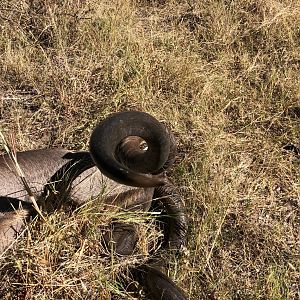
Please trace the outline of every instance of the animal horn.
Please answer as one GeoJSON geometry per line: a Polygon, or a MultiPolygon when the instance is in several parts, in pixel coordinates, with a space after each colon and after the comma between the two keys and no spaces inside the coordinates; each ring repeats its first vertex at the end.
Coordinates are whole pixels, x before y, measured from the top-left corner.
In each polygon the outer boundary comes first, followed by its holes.
{"type": "Polygon", "coordinates": [[[130,271],[134,279],[141,284],[146,291],[147,295],[147,299],[156,300],[186,300],[188,299],[186,295],[170,278],[160,271],[157,267],[149,265],[142,265],[130,271]]]}
{"type": "Polygon", "coordinates": [[[165,173],[161,171],[169,157],[170,149],[170,137],[166,127],[159,122],[153,117],[146,113],[134,111],[113,114],[96,126],[91,136],[90,143],[90,151],[93,161],[103,174],[116,181],[127,185],[141,187],[153,187],[163,185],[168,182],[165,173]]]}

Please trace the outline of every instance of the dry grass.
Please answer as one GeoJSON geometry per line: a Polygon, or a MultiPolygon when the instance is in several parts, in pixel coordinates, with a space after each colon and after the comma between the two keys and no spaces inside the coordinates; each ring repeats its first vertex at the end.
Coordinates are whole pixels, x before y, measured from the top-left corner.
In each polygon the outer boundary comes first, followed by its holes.
{"type": "Polygon", "coordinates": [[[18,238],[17,245],[4,253],[0,258],[1,264],[0,271],[2,282],[0,289],[0,299],[117,299],[137,299],[130,291],[126,292],[123,284],[129,282],[127,270],[135,265],[146,263],[149,257],[149,253],[155,254],[159,252],[160,247],[159,240],[161,233],[155,230],[155,218],[149,213],[137,213],[125,211],[121,211],[116,208],[103,207],[101,199],[89,203],[73,212],[59,211],[47,217],[47,223],[36,219],[28,225],[28,230],[24,230],[23,234],[18,238]],[[111,233],[111,224],[117,220],[125,224],[134,225],[140,235],[134,254],[129,257],[115,256],[112,248],[102,242],[104,234],[111,233]]]}
{"type": "MultiPolygon", "coordinates": [[[[116,1],[2,0],[0,6],[0,125],[4,131],[15,133],[19,150],[59,146],[80,149],[86,148],[89,135],[95,123],[112,112],[130,109],[143,110],[170,124],[178,139],[179,157],[172,171],[172,178],[181,186],[190,220],[189,241],[189,255],[170,263],[170,276],[194,299],[300,299],[300,205],[299,166],[290,154],[283,151],[282,146],[289,142],[300,143],[300,8],[297,0],[281,1],[270,0],[212,1],[116,1]]],[[[64,230],[65,222],[58,226],[59,215],[51,216],[58,230],[64,230]]],[[[73,289],[63,286],[62,293],[81,291],[81,283],[73,289]]],[[[102,281],[103,293],[112,291],[103,282],[114,283],[107,276],[102,281]]],[[[70,251],[67,263],[76,266],[76,259],[70,251]]],[[[28,274],[15,263],[16,273],[21,276],[28,274]]],[[[102,260],[95,256],[96,248],[90,254],[100,267],[102,260]]],[[[42,264],[36,262],[36,268],[44,268],[42,264]]],[[[31,242],[40,240],[38,233],[31,242]]],[[[70,222],[82,222],[73,217],[70,222]]]]}

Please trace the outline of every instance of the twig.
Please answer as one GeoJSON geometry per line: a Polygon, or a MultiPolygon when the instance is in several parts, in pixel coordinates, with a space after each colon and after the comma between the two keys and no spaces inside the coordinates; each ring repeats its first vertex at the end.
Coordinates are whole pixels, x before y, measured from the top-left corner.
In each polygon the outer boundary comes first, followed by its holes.
{"type": "Polygon", "coordinates": [[[225,221],[226,217],[228,213],[228,206],[227,208],[219,226],[214,239],[210,250],[208,255],[206,259],[206,263],[205,267],[208,267],[211,273],[212,275],[213,273],[213,271],[210,265],[210,260],[214,249],[218,238],[221,233],[222,228],[225,221]]]}
{"type": "Polygon", "coordinates": [[[14,169],[16,173],[16,174],[20,179],[29,197],[30,202],[32,203],[35,209],[45,222],[46,222],[46,220],[38,206],[36,199],[30,187],[29,186],[24,174],[17,160],[17,155],[15,150],[15,146],[13,144],[13,150],[7,142],[2,132],[0,130],[0,137],[5,150],[9,157],[13,163],[14,169]]]}

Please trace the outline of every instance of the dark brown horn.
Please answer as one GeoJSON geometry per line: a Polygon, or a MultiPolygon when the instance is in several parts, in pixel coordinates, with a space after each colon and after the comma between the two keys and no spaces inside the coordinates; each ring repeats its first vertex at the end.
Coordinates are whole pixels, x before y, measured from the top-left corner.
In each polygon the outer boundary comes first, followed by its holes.
{"type": "Polygon", "coordinates": [[[148,299],[155,300],[186,300],[188,299],[184,292],[167,276],[155,267],[146,265],[141,265],[131,271],[133,278],[140,283],[140,284],[146,291],[148,299]]]}
{"type": "Polygon", "coordinates": [[[152,205],[154,209],[158,208],[158,209],[163,211],[162,216],[160,219],[164,232],[164,242],[163,247],[172,251],[181,252],[187,243],[187,239],[188,223],[185,212],[183,202],[178,191],[175,186],[171,183],[170,183],[163,186],[157,187],[155,189],[152,205]]]}
{"type": "Polygon", "coordinates": [[[90,152],[97,167],[108,177],[120,183],[132,186],[145,187],[153,187],[162,185],[166,183],[167,179],[164,173],[157,174],[162,168],[168,159],[170,150],[170,138],[165,126],[158,122],[155,118],[144,112],[131,111],[127,112],[116,113],[110,116],[101,123],[97,125],[91,136],[90,143],[90,152]],[[118,157],[118,150],[122,142],[129,137],[141,137],[146,143],[147,149],[139,152],[135,159],[139,162],[137,163],[133,162],[126,164],[122,163],[118,157]],[[139,165],[138,169],[134,169],[134,165],[139,165]]]}

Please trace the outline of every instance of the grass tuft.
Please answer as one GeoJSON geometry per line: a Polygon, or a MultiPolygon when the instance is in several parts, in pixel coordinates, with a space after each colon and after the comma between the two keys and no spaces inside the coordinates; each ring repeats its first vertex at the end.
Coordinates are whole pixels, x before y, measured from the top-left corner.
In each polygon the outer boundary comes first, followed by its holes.
{"type": "MultiPolygon", "coordinates": [[[[300,8],[297,0],[185,1],[166,0],[116,1],[3,0],[0,5],[0,125],[5,134],[11,132],[15,133],[18,151],[47,147],[63,147],[73,149],[87,149],[89,135],[96,123],[112,112],[134,109],[146,111],[170,125],[178,141],[178,158],[170,174],[173,181],[181,187],[190,221],[188,253],[183,258],[170,260],[169,275],[194,299],[299,299],[300,291],[300,238],[299,165],[297,155],[282,148],[288,143],[299,145],[300,117],[300,8]]],[[[109,298],[117,284],[108,260],[106,268],[96,246],[89,246],[89,240],[72,234],[66,239],[70,244],[57,244],[52,232],[42,231],[39,235],[32,229],[20,248],[28,254],[18,257],[13,251],[6,263],[16,276],[15,282],[27,283],[26,278],[33,278],[34,286],[26,287],[33,300],[36,295],[46,299],[46,292],[61,298],[85,299],[91,282],[103,292],[103,299],[109,298]],[[99,267],[83,284],[76,281],[90,266],[89,260],[99,267]],[[46,266],[37,260],[28,267],[31,258],[30,251],[36,251],[35,257],[46,260],[46,266]],[[49,262],[46,248],[57,253],[49,262]],[[45,242],[52,238],[55,243],[51,247],[45,242]],[[25,248],[25,241],[31,242],[31,248],[25,248]],[[44,246],[33,246],[40,241],[44,246]],[[79,260],[81,268],[75,269],[79,260]],[[33,276],[37,272],[46,275],[33,276]]],[[[71,216],[63,220],[63,212],[49,217],[60,234],[78,227],[84,219],[71,216]]]]}

